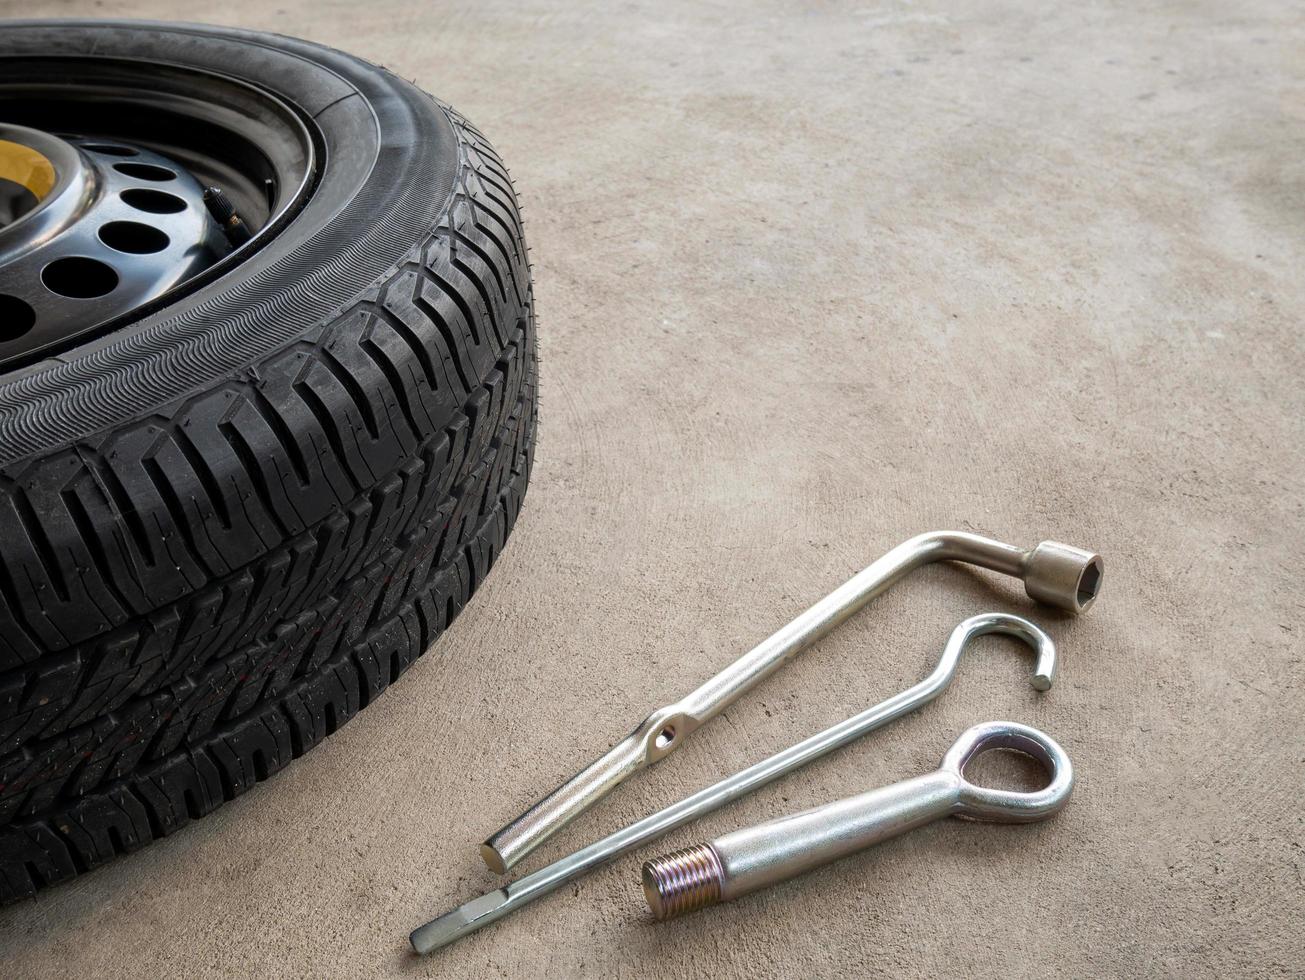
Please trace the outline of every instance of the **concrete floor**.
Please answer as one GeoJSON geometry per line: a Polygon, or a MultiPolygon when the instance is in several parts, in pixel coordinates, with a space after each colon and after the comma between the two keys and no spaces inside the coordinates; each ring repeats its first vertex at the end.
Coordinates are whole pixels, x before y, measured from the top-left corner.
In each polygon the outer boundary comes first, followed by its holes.
{"type": "Polygon", "coordinates": [[[392,692],[290,770],[170,840],[0,914],[5,976],[302,976],[1259,975],[1299,971],[1302,959],[1303,632],[1305,373],[1305,16],[1297,4],[961,2],[517,5],[238,0],[186,13],[165,0],[62,3],[0,2],[3,15],[190,16],[306,36],[386,64],[458,106],[492,137],[513,167],[526,208],[542,327],[544,419],[535,480],[511,546],[455,629],[392,692]],[[480,865],[474,844],[619,736],[650,708],[687,690],[903,537],[938,526],[977,530],[1027,545],[1048,536],[1100,550],[1109,564],[1102,601],[1079,622],[1044,613],[994,577],[939,567],[915,576],[700,733],[674,760],[636,780],[547,850],[555,856],[915,682],[961,617],[990,608],[1033,613],[1061,643],[1065,668],[1054,691],[1037,696],[1011,640],[983,640],[945,697],[909,718],[425,961],[408,954],[405,935],[417,923],[500,882],[480,865]],[[650,923],[638,886],[638,860],[728,829],[925,771],[969,723],[1005,716],[1046,728],[1069,749],[1081,779],[1070,809],[1048,824],[1016,828],[946,822],[741,902],[665,925],[650,923]]]}

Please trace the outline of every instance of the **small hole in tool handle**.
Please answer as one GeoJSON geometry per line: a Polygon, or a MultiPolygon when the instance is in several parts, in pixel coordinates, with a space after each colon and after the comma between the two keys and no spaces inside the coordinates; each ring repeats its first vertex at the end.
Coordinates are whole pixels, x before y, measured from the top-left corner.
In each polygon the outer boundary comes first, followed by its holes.
{"type": "Polygon", "coordinates": [[[654,744],[657,749],[664,749],[669,747],[674,740],[676,733],[673,726],[665,726],[655,739],[654,744]]]}

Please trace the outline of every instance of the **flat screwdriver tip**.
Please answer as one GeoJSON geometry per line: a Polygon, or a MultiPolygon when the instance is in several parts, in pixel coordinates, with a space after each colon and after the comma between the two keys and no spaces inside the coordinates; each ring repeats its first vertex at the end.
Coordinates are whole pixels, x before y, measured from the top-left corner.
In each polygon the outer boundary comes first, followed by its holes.
{"type": "Polygon", "coordinates": [[[414,952],[424,955],[449,944],[501,917],[502,911],[509,901],[509,895],[504,889],[498,889],[463,904],[415,929],[409,937],[414,952]]]}

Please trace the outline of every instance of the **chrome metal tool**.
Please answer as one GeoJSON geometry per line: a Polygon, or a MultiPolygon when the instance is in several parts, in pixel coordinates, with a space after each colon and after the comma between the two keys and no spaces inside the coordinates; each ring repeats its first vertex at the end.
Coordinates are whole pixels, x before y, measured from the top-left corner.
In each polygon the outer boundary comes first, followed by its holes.
{"type": "Polygon", "coordinates": [[[639,847],[877,729],[938,697],[950,684],[962,654],[973,638],[993,632],[1017,637],[1035,650],[1036,658],[1031,684],[1038,692],[1051,688],[1057,667],[1056,649],[1050,637],[1032,622],[1012,614],[988,613],[966,619],[953,630],[935,669],[924,680],[873,707],[695,793],[529,875],[468,902],[412,931],[409,939],[415,951],[424,954],[451,943],[548,894],[606,862],[639,847]]]}
{"type": "Polygon", "coordinates": [[[977,725],[965,731],[945,755],[937,771],[816,808],[729,833],[710,842],[689,847],[645,863],[642,870],[643,889],[654,917],[664,920],[720,902],[729,901],[835,861],[943,817],[956,816],[989,822],[1024,823],[1044,820],[1063,809],[1073,790],[1074,776],[1068,755],[1052,738],[1037,730],[1017,723],[998,721],[977,725]],[[962,771],[977,754],[996,748],[1012,749],[1030,755],[1043,765],[1050,782],[1037,792],[1022,792],[985,788],[967,781],[962,771]]]}
{"type": "Polygon", "coordinates": [[[504,873],[636,771],[669,755],[692,733],[781,666],[917,568],[936,561],[965,562],[1022,579],[1030,598],[1078,614],[1091,606],[1101,588],[1103,559],[1091,552],[1047,540],[1028,550],[965,532],[934,531],[904,541],[685,697],[653,712],[625,739],[488,839],[481,847],[482,858],[493,871],[504,873]]]}

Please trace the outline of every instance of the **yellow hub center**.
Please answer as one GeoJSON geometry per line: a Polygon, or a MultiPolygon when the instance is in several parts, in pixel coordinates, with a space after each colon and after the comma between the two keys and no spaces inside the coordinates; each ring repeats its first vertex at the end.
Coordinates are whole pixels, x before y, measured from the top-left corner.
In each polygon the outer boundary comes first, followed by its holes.
{"type": "Polygon", "coordinates": [[[55,168],[49,159],[37,151],[25,145],[0,138],[0,179],[20,186],[30,192],[39,203],[57,182],[55,168]]]}

